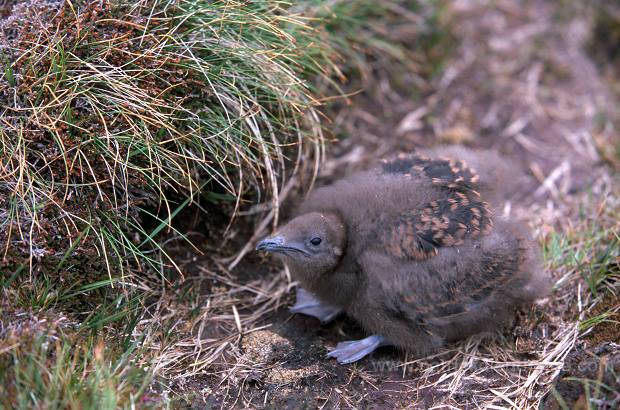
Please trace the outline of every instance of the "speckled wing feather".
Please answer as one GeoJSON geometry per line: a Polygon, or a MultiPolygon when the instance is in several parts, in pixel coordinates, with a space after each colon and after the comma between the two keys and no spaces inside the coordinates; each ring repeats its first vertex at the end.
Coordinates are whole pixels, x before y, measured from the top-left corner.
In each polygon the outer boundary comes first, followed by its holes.
{"type": "Polygon", "coordinates": [[[445,158],[431,159],[423,156],[399,154],[397,157],[383,161],[382,166],[384,172],[391,173],[399,173],[408,176],[429,178],[433,185],[444,187],[457,190],[474,190],[479,178],[475,171],[468,167],[464,161],[460,160],[445,158]]]}
{"type": "Polygon", "coordinates": [[[432,201],[424,208],[399,217],[383,237],[385,248],[391,255],[401,258],[412,258],[418,260],[423,260],[436,255],[440,247],[462,245],[467,238],[476,238],[489,232],[492,227],[491,212],[487,204],[476,197],[456,191],[450,193],[444,198],[432,201]]]}
{"type": "Polygon", "coordinates": [[[400,216],[392,223],[383,236],[383,243],[387,252],[399,258],[410,258],[418,260],[423,260],[436,255],[441,247],[462,245],[466,238],[476,238],[482,235],[489,233],[493,225],[491,214],[488,204],[480,200],[478,194],[466,193],[452,190],[447,192],[443,198],[432,201],[425,207],[400,216]]]}
{"type": "Polygon", "coordinates": [[[397,218],[382,238],[387,252],[396,257],[423,260],[436,255],[440,247],[461,245],[468,238],[475,238],[490,231],[492,224],[491,212],[487,203],[483,202],[474,188],[479,177],[461,161],[443,159],[433,160],[423,157],[402,155],[383,163],[384,172],[402,173],[417,178],[428,178],[431,184],[443,190],[440,198],[431,201],[424,208],[414,210],[397,218]]]}

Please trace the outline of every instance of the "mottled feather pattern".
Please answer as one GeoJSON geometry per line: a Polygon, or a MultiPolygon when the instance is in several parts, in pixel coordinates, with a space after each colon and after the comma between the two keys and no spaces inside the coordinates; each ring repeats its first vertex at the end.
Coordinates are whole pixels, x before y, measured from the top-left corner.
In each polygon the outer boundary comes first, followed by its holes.
{"type": "Polygon", "coordinates": [[[432,201],[422,210],[401,216],[393,225],[384,238],[388,252],[399,258],[412,258],[418,260],[423,260],[436,255],[440,246],[461,246],[468,237],[474,239],[482,235],[489,233],[492,227],[491,211],[487,203],[481,201],[477,194],[450,190],[444,198],[432,201]]]}
{"type": "Polygon", "coordinates": [[[398,173],[411,176],[415,174],[429,178],[432,182],[435,185],[457,190],[473,190],[480,177],[471,169],[467,165],[465,161],[447,158],[432,159],[422,156],[401,154],[396,157],[388,160],[384,160],[382,164],[383,171],[389,173],[398,173]]]}

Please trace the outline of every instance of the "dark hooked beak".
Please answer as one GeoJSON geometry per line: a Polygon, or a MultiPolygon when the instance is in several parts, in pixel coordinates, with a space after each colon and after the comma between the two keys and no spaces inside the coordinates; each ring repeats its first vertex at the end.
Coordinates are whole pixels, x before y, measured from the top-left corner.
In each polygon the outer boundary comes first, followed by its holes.
{"type": "Polygon", "coordinates": [[[274,236],[276,237],[267,238],[259,242],[256,246],[255,250],[262,250],[270,252],[281,250],[284,244],[284,238],[281,236],[274,236]]]}
{"type": "Polygon", "coordinates": [[[258,250],[263,250],[269,252],[277,252],[287,254],[297,253],[301,254],[305,256],[309,256],[311,254],[305,250],[303,245],[295,242],[287,243],[284,237],[280,236],[274,236],[276,237],[267,238],[263,240],[258,243],[255,249],[258,250]]]}

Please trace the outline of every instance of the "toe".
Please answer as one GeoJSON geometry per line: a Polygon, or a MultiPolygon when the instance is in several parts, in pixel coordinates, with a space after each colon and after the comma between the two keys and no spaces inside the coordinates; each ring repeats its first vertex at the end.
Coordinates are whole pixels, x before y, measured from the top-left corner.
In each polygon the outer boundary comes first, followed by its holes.
{"type": "Polygon", "coordinates": [[[384,339],[380,336],[374,335],[361,340],[355,341],[347,341],[338,343],[335,349],[331,351],[326,355],[329,357],[336,358],[339,363],[346,364],[356,362],[374,351],[378,347],[384,343],[384,339]]]}

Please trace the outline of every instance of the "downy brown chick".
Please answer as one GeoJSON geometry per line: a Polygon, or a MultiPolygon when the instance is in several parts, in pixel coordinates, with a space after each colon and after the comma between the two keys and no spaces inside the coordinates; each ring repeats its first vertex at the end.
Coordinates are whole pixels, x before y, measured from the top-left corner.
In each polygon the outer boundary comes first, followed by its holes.
{"type": "MultiPolygon", "coordinates": [[[[382,345],[391,344],[420,356],[444,344],[479,332],[492,331],[511,322],[515,309],[545,295],[549,287],[542,270],[538,249],[523,221],[493,218],[491,208],[483,199],[485,191],[498,188],[490,175],[484,180],[462,161],[455,159],[435,159],[414,155],[401,155],[368,172],[361,172],[316,190],[305,200],[292,220],[278,230],[277,234],[260,242],[256,249],[274,252],[287,264],[293,276],[301,285],[293,311],[310,315],[326,322],[342,312],[358,321],[371,335],[365,339],[340,343],[328,355],[345,364],[360,359],[382,345]]],[[[484,164],[485,172],[492,173],[491,164],[484,164]]],[[[466,155],[491,155],[469,151],[466,155]]]]}

